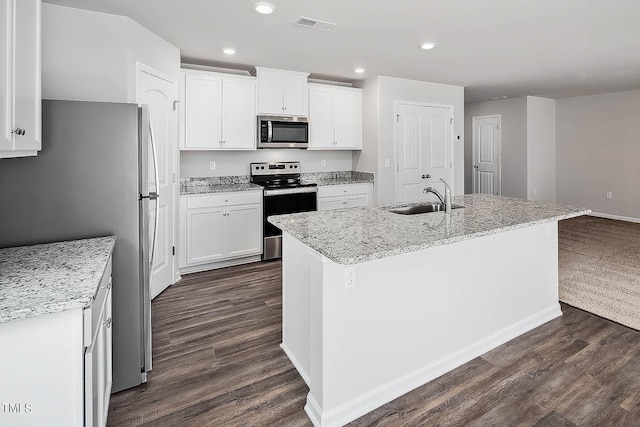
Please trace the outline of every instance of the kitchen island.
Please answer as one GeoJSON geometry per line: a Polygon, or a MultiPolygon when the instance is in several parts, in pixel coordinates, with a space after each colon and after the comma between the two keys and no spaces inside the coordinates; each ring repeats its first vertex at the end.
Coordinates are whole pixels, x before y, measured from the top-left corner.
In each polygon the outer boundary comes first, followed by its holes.
{"type": "Polygon", "coordinates": [[[589,213],[588,209],[485,195],[466,195],[454,198],[454,203],[465,206],[448,214],[438,212],[414,215],[401,215],[390,212],[390,207],[369,207],[276,216],[268,219],[283,231],[283,348],[310,389],[305,409],[315,426],[340,426],[516,337],[560,315],[558,289],[557,221],[589,213]]]}

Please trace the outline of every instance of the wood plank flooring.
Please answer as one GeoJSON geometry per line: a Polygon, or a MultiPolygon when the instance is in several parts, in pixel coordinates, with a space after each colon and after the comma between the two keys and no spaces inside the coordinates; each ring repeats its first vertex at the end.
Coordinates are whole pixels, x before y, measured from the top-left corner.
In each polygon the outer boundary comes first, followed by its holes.
{"type": "MultiPolygon", "coordinates": [[[[258,263],[189,275],[155,299],[152,305],[154,363],[147,384],[112,395],[108,426],[312,426],[303,409],[308,389],[280,348],[281,326],[281,262],[258,263]]],[[[640,332],[563,304],[563,316],[529,332],[410,392],[351,423],[357,426],[640,426],[640,332]]]]}

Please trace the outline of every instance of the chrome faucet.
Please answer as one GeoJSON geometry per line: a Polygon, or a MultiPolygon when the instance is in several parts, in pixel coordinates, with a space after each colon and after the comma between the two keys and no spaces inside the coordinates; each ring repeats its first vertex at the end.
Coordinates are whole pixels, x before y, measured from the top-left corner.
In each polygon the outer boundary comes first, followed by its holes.
{"type": "Polygon", "coordinates": [[[443,206],[445,204],[445,200],[442,195],[438,191],[431,187],[426,187],[428,188],[423,189],[423,193],[426,194],[431,193],[437,196],[440,201],[440,202],[443,206]]]}
{"type": "Polygon", "coordinates": [[[451,192],[450,188],[444,179],[440,178],[440,180],[444,183],[445,187],[445,193],[443,198],[441,193],[431,187],[428,187],[422,190],[424,194],[432,193],[436,195],[440,201],[440,202],[445,208],[445,213],[451,213],[452,209],[451,202],[451,192]]]}

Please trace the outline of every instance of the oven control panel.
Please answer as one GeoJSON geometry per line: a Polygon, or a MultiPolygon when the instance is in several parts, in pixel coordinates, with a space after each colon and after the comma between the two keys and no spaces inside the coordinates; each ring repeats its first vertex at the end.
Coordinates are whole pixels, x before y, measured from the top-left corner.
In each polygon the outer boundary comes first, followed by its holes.
{"type": "Polygon", "coordinates": [[[250,163],[250,172],[251,176],[266,175],[298,174],[300,174],[301,170],[300,162],[263,162],[261,163],[250,163]]]}

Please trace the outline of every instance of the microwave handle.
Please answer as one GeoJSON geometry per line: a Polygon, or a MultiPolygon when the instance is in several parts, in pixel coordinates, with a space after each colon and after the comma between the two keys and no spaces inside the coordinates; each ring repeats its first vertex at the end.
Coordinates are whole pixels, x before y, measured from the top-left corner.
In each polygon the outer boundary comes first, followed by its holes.
{"type": "Polygon", "coordinates": [[[269,120],[267,122],[267,127],[268,133],[267,138],[267,142],[272,142],[273,133],[272,126],[272,122],[273,121],[269,120]]]}

